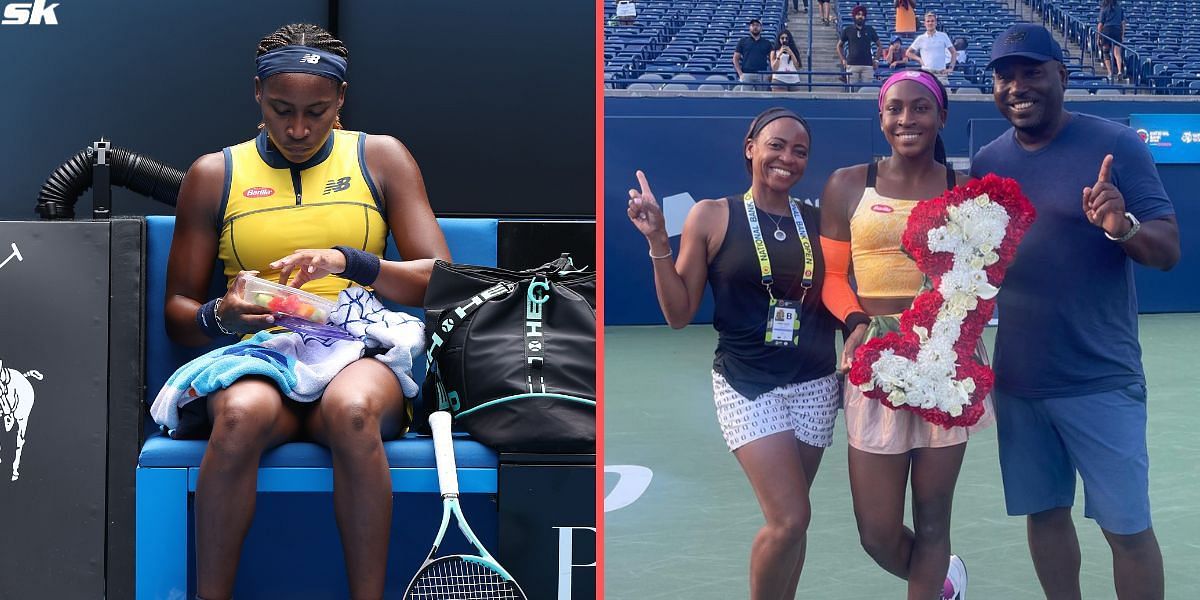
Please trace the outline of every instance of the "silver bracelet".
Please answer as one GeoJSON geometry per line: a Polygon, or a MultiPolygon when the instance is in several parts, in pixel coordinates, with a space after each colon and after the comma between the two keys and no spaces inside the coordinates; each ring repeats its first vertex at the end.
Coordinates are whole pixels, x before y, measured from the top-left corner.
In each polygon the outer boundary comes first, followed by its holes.
{"type": "Polygon", "coordinates": [[[224,298],[218,298],[215,303],[213,313],[214,321],[218,329],[225,335],[235,335],[234,332],[229,330],[224,327],[219,316],[219,308],[224,298]]]}
{"type": "Polygon", "coordinates": [[[653,254],[652,250],[648,251],[648,256],[654,260],[668,259],[672,257],[672,253],[669,248],[666,254],[659,256],[653,254]]]}

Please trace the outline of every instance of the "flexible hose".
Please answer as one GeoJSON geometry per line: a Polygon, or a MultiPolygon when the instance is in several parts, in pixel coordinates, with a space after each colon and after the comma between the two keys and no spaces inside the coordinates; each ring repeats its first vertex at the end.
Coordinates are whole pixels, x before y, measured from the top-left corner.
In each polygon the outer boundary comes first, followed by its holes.
{"type": "MultiPolygon", "coordinates": [[[[176,205],[177,195],[185,173],[169,165],[122,148],[112,147],[109,152],[111,184],[123,187],[172,206],[176,205]]],[[[43,184],[39,193],[36,210],[44,220],[68,220],[74,218],[74,206],[80,196],[92,186],[93,180],[92,166],[94,161],[95,149],[89,147],[76,154],[52,172],[43,184]]]]}

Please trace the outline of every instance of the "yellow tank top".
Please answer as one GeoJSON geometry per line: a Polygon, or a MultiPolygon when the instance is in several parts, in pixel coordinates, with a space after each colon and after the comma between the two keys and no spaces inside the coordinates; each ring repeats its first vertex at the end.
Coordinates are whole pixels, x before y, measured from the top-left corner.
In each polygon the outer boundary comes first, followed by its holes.
{"type": "Polygon", "coordinates": [[[909,215],[918,201],[888,198],[878,194],[874,187],[866,187],[857,207],[850,220],[852,262],[858,297],[881,298],[912,297],[919,291],[923,281],[923,276],[912,259],[905,255],[901,247],[901,240],[909,215]]]}
{"type": "MultiPolygon", "coordinates": [[[[267,265],[300,248],[331,248],[337,245],[354,247],[382,256],[385,249],[388,230],[381,198],[367,170],[364,157],[365,132],[334,130],[318,153],[303,164],[290,163],[271,146],[265,130],[255,138],[223,150],[226,170],[221,216],[218,256],[224,263],[224,272],[230,282],[240,270],[257,270],[262,278],[277,281],[280,272],[267,265]]],[[[328,276],[305,284],[302,289],[335,301],[340,291],[354,284],[337,276],[328,276]]]]}

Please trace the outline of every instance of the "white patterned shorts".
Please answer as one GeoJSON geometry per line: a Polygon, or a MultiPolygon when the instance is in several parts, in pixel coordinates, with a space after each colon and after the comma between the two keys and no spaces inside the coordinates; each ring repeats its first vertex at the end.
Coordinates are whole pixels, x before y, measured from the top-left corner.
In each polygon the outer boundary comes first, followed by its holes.
{"type": "Polygon", "coordinates": [[[832,445],[834,425],[840,402],[840,388],[836,375],[832,374],[818,379],[776,387],[755,399],[749,399],[735,391],[720,373],[713,371],[714,399],[718,420],[725,440],[730,450],[734,451],[752,441],[783,431],[793,431],[797,440],[812,446],[824,448],[832,445]]]}

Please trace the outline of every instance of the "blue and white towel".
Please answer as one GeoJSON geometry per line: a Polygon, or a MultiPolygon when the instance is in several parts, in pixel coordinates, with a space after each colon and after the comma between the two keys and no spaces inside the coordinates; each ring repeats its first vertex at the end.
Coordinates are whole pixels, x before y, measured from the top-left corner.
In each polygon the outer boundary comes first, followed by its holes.
{"type": "Polygon", "coordinates": [[[274,333],[263,331],[246,340],[211,351],[185,364],[170,377],[153,402],[150,415],[172,435],[179,424],[179,408],[194,400],[228,387],[240,378],[253,375],[267,377],[274,381],[286,397],[299,402],[311,402],[319,399],[329,383],[343,368],[362,357],[367,349],[385,351],[373,356],[387,365],[396,376],[406,397],[415,397],[419,387],[412,376],[413,361],[424,351],[424,326],[422,321],[410,315],[386,309],[373,294],[360,287],[352,287],[340,292],[337,307],[329,318],[329,323],[344,328],[355,340],[334,339],[293,332],[274,333]]]}

